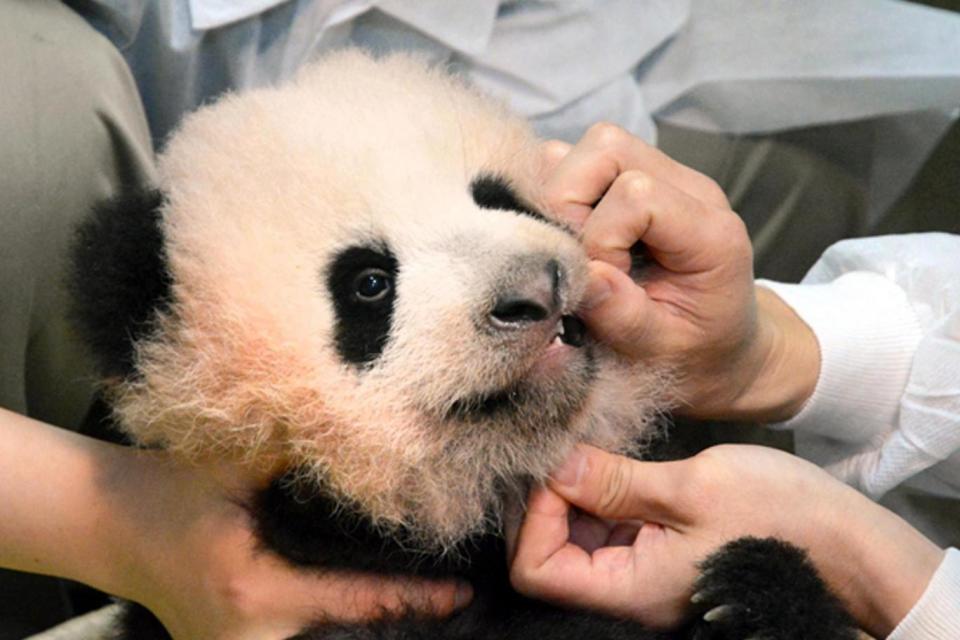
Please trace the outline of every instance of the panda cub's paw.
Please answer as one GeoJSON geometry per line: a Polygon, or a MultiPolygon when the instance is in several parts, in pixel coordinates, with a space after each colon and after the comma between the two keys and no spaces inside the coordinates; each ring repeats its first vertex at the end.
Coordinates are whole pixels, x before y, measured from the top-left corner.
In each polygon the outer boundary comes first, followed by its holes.
{"type": "Polygon", "coordinates": [[[773,538],[761,539],[745,537],[729,543],[710,556],[701,566],[702,572],[696,583],[692,600],[698,620],[694,623],[691,637],[695,640],[853,640],[857,637],[855,625],[838,600],[828,589],[803,551],[785,542],[773,538]]]}

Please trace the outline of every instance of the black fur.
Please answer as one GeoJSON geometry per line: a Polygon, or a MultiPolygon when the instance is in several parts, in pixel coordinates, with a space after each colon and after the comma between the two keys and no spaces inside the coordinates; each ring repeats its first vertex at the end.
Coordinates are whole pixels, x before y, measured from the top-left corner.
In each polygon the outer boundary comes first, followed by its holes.
{"type": "MultiPolygon", "coordinates": [[[[684,627],[674,632],[652,631],[637,623],[586,613],[563,610],[519,596],[510,588],[503,540],[493,535],[469,542],[457,557],[429,558],[406,549],[400,541],[382,535],[356,511],[338,506],[320,493],[287,479],[279,479],[257,497],[252,510],[265,546],[300,567],[361,569],[379,574],[453,576],[468,579],[474,587],[474,599],[468,608],[444,620],[424,618],[411,613],[356,626],[320,620],[290,640],[602,640],[745,640],[750,637],[781,640],[854,640],[854,624],[826,588],[802,551],[779,540],[744,538],[730,543],[705,560],[695,589],[702,594],[684,627]],[[710,623],[702,615],[719,605],[731,605],[728,615],[710,623]]],[[[169,640],[147,610],[134,605],[127,610],[119,640],[169,640]]]]}
{"type": "Polygon", "coordinates": [[[591,613],[566,611],[515,596],[505,600],[481,600],[478,594],[478,600],[468,609],[445,620],[427,619],[413,615],[378,621],[364,626],[324,624],[302,632],[290,640],[670,640],[671,635],[642,628],[636,623],[613,619],[591,613]]]}
{"type": "Polygon", "coordinates": [[[169,634],[157,618],[147,609],[137,604],[131,603],[124,606],[120,618],[117,622],[116,628],[117,634],[109,640],[173,640],[169,634]]]}
{"type": "Polygon", "coordinates": [[[739,640],[745,638],[774,638],[778,640],[854,640],[858,637],[852,620],[837,600],[828,590],[804,552],[783,541],[771,538],[761,539],[747,537],[733,541],[705,561],[701,567],[702,573],[696,584],[698,615],[725,604],[731,613],[711,623],[700,622],[696,638],[713,638],[725,640],[739,640]]]}
{"type": "Polygon", "coordinates": [[[332,297],[336,313],[335,340],[336,349],[345,362],[358,365],[369,365],[380,356],[387,342],[392,321],[395,297],[395,282],[399,267],[397,260],[388,248],[351,247],[340,252],[333,260],[328,270],[327,285],[332,297]],[[386,273],[393,281],[391,288],[383,298],[373,302],[364,300],[356,294],[357,279],[366,269],[379,269],[386,273]]]}
{"type": "MultiPolygon", "coordinates": [[[[395,530],[386,535],[375,528],[359,509],[330,497],[327,490],[312,483],[297,480],[298,473],[290,473],[276,479],[254,498],[251,511],[258,528],[258,536],[265,547],[301,567],[322,567],[384,572],[393,574],[444,575],[464,571],[468,565],[456,561],[456,555],[440,558],[412,553],[413,541],[400,530],[395,530]]],[[[464,552],[476,553],[483,544],[490,544],[490,539],[466,541],[463,545],[464,552]]]]}
{"type": "Polygon", "coordinates": [[[486,173],[478,175],[470,184],[471,194],[475,203],[480,207],[486,209],[499,209],[517,212],[531,217],[552,226],[559,226],[554,221],[549,219],[520,198],[508,180],[504,176],[486,173]]]}
{"type": "Polygon", "coordinates": [[[524,404],[528,391],[522,384],[513,384],[506,388],[492,393],[474,395],[454,401],[447,412],[447,419],[464,422],[479,422],[505,416],[508,417],[524,404]]]}
{"type": "Polygon", "coordinates": [[[72,266],[69,285],[73,301],[73,314],[75,322],[91,347],[103,375],[127,377],[135,374],[133,359],[135,342],[151,332],[157,311],[165,309],[171,303],[171,280],[167,267],[160,217],[163,195],[157,190],[130,190],[96,208],[77,229],[72,254],[72,266]]]}

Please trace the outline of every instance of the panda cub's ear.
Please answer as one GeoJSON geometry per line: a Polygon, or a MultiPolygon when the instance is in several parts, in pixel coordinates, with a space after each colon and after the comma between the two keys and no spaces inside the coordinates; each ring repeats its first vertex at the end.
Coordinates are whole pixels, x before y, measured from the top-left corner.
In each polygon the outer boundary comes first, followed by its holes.
{"type": "Polygon", "coordinates": [[[153,189],[128,189],[116,197],[97,206],[77,228],[72,249],[69,285],[73,305],[72,312],[74,323],[92,350],[104,377],[128,377],[134,375],[134,344],[153,330],[157,311],[167,307],[171,300],[171,279],[167,266],[160,212],[164,199],[160,191],[153,189]]]}

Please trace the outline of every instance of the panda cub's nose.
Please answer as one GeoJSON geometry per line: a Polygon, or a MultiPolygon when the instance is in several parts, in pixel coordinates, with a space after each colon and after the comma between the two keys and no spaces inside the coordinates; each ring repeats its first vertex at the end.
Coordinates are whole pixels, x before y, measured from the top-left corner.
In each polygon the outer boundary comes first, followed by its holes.
{"type": "Polygon", "coordinates": [[[527,262],[516,266],[508,275],[506,279],[509,284],[499,291],[489,316],[490,322],[496,329],[521,329],[536,323],[546,321],[556,323],[560,308],[560,289],[563,279],[563,270],[556,260],[550,259],[545,263],[531,264],[527,262]]]}

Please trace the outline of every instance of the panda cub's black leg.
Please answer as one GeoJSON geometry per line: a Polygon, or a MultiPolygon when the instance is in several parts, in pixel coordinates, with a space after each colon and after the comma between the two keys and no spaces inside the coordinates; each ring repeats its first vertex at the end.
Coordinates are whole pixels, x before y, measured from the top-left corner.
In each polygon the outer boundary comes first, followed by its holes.
{"type": "Polygon", "coordinates": [[[839,601],[828,589],[803,551],[785,542],[771,538],[761,539],[745,537],[727,544],[708,558],[701,567],[702,572],[695,585],[694,611],[697,618],[689,636],[694,640],[853,640],[857,637],[854,623],[839,601]]]}

